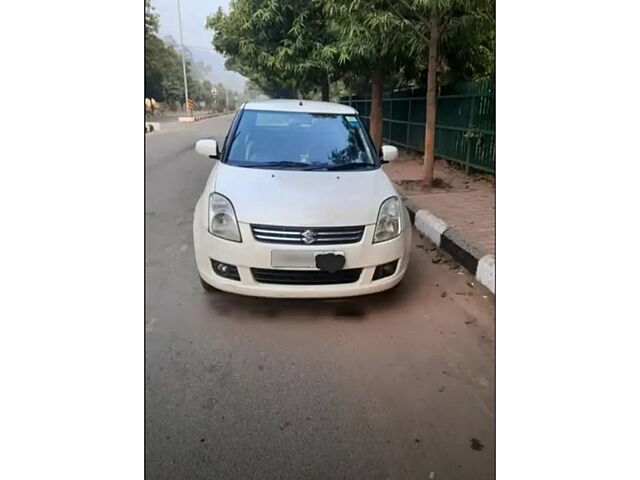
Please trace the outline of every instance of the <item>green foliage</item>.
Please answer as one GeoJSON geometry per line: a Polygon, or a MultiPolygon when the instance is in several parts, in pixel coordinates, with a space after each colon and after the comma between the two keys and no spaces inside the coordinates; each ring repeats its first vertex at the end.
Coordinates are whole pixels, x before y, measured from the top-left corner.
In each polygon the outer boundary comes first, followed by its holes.
{"type": "Polygon", "coordinates": [[[154,13],[154,9],[151,5],[149,0],[145,0],[145,39],[150,35],[156,34],[158,28],[159,22],[158,15],[154,13]]]}
{"type": "Polygon", "coordinates": [[[433,170],[437,87],[449,82],[492,76],[495,70],[495,0],[232,0],[227,14],[221,8],[207,19],[207,27],[214,31],[213,46],[226,57],[226,68],[239,72],[269,94],[278,96],[284,90],[295,90],[316,96],[319,85],[326,85],[327,78],[332,78],[340,93],[347,91],[363,92],[371,85],[372,101],[370,128],[376,144],[382,143],[382,84],[393,88],[401,86],[427,86],[427,126],[425,148],[426,181],[432,180],[433,170]]]}
{"type": "Polygon", "coordinates": [[[441,46],[441,54],[449,74],[449,81],[468,80],[495,76],[495,0],[486,0],[482,2],[478,2],[461,17],[458,24],[452,33],[441,46]]]}
{"type": "Polygon", "coordinates": [[[173,48],[167,46],[157,35],[159,21],[158,17],[154,12],[149,0],[145,0],[145,97],[165,102],[173,102],[180,99],[183,94],[182,77],[180,58],[173,48]]]}
{"type": "Polygon", "coordinates": [[[153,98],[159,101],[168,102],[180,101],[183,96],[183,85],[181,64],[181,60],[178,54],[171,47],[167,47],[156,35],[149,35],[145,40],[145,97],[149,98],[153,98]]]}
{"type": "MultiPolygon", "coordinates": [[[[439,39],[439,71],[442,83],[479,78],[493,75],[495,71],[495,0],[400,0],[393,3],[396,15],[410,30],[406,47],[414,57],[415,71],[425,71],[428,52],[428,40],[435,29],[439,39]]],[[[424,75],[420,73],[416,84],[423,84],[424,75]]]]}
{"type": "Polygon", "coordinates": [[[406,49],[406,42],[408,41],[409,27],[403,20],[396,15],[387,0],[324,0],[324,11],[330,20],[330,29],[336,38],[335,47],[338,64],[342,66],[344,71],[364,76],[368,76],[374,66],[383,66],[388,74],[395,70],[412,61],[411,52],[406,49]]]}
{"type": "MultiPolygon", "coordinates": [[[[184,84],[181,55],[176,49],[175,43],[170,39],[166,43],[157,36],[159,17],[154,12],[149,0],[145,0],[145,97],[154,99],[172,106],[175,102],[184,103],[184,84]]],[[[206,79],[212,68],[200,62],[193,62],[191,53],[187,50],[185,54],[189,97],[198,102],[204,101],[208,106],[212,106],[214,101],[211,91],[211,83],[206,79]]]]}
{"type": "MultiPolygon", "coordinates": [[[[430,35],[436,34],[438,39],[438,85],[490,76],[495,73],[495,0],[232,0],[227,14],[221,8],[207,19],[207,27],[213,30],[213,46],[226,56],[226,67],[249,78],[251,87],[238,97],[244,99],[266,93],[274,96],[291,95],[298,91],[312,97],[318,96],[321,85],[330,77],[340,93],[368,91],[373,68],[382,68],[387,87],[425,86],[430,35]]],[[[181,57],[171,39],[164,42],[157,36],[159,19],[149,1],[145,0],[145,95],[166,102],[184,101],[181,57]]],[[[188,82],[191,99],[217,105],[225,98],[224,88],[221,84],[215,100],[209,82],[210,67],[193,61],[191,53],[186,50],[188,82]]]]}
{"type": "Polygon", "coordinates": [[[273,93],[279,90],[298,90],[307,92],[319,86],[328,76],[335,73],[337,51],[332,44],[334,39],[327,27],[327,19],[323,13],[321,0],[232,0],[228,14],[224,13],[221,8],[207,19],[207,27],[214,31],[213,44],[217,51],[226,55],[226,67],[244,75],[265,91],[273,93]]]}
{"type": "Polygon", "coordinates": [[[495,0],[232,0],[227,14],[221,8],[207,19],[207,27],[213,30],[213,46],[226,57],[226,68],[243,74],[267,93],[274,94],[297,90],[312,96],[328,76],[335,82],[342,80],[343,86],[352,85],[361,91],[371,77],[371,71],[376,67],[382,67],[387,85],[393,87],[424,84],[430,34],[433,27],[437,27],[440,47],[439,64],[440,80],[445,82],[493,75],[495,60],[495,0]]]}

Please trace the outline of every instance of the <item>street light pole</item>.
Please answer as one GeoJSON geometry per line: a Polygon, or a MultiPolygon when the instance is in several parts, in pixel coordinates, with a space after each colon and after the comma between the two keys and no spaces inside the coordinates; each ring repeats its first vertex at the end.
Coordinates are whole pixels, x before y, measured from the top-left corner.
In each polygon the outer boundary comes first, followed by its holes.
{"type": "MultiPolygon", "coordinates": [[[[186,66],[184,49],[183,38],[181,17],[180,0],[177,1],[179,24],[180,39],[182,59],[183,75],[184,83],[185,103],[185,107],[188,111],[189,102],[188,101],[188,91],[186,71],[186,66]]],[[[193,112],[190,113],[193,114],[193,112]]]]}

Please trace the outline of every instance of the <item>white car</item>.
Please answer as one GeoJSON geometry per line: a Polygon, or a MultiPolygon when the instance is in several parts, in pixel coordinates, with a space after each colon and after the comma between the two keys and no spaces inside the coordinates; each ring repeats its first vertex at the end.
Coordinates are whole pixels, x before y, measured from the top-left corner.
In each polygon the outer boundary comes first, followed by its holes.
{"type": "Polygon", "coordinates": [[[220,153],[216,140],[199,140],[196,145],[197,153],[217,159],[195,208],[193,227],[195,258],[203,287],[207,290],[220,290],[246,295],[268,297],[341,297],[374,293],[392,288],[402,280],[408,265],[411,240],[411,226],[408,213],[393,185],[380,166],[398,156],[397,147],[384,146],[377,152],[356,110],[346,105],[302,100],[271,100],[245,103],[236,114],[220,153]]]}

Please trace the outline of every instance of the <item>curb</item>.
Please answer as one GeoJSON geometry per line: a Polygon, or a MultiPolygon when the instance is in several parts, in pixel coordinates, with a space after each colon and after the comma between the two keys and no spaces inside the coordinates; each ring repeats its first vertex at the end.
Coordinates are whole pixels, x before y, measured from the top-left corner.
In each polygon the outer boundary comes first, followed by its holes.
{"type": "Polygon", "coordinates": [[[476,280],[495,294],[495,256],[491,254],[484,255],[474,246],[465,240],[455,229],[448,226],[446,222],[425,209],[416,209],[411,203],[409,199],[405,198],[405,204],[416,229],[443,250],[447,251],[450,255],[475,276],[476,280]]]}
{"type": "Polygon", "coordinates": [[[231,111],[227,112],[218,112],[207,114],[192,116],[182,116],[178,117],[178,122],[185,122],[190,123],[218,116],[234,113],[236,111],[231,111]]]}

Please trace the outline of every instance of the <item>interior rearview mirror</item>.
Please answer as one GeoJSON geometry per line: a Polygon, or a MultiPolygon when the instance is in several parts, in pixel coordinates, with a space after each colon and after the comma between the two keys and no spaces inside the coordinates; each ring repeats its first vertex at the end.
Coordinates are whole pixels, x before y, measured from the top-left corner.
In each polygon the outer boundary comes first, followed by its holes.
{"type": "Polygon", "coordinates": [[[398,151],[397,147],[389,145],[383,145],[382,148],[382,157],[383,161],[388,162],[395,160],[398,156],[398,151]]]}
{"type": "Polygon", "coordinates": [[[195,149],[197,153],[208,157],[217,159],[220,157],[220,153],[218,147],[217,141],[212,139],[202,139],[196,142],[195,149]]]}

